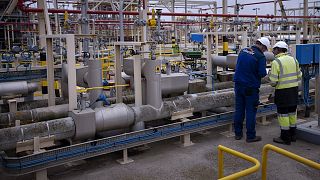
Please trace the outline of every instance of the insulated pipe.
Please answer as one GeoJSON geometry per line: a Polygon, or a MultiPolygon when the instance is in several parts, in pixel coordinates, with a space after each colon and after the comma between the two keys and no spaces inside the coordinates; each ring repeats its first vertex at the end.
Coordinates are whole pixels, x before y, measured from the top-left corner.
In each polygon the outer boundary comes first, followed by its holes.
{"type": "Polygon", "coordinates": [[[94,89],[89,91],[89,96],[91,107],[92,108],[101,107],[102,105],[102,101],[97,101],[102,93],[102,89],[100,87],[102,87],[102,65],[100,60],[89,60],[88,63],[88,80],[87,82],[89,86],[89,88],[92,88],[99,87],[98,89],[94,89]]]}
{"type": "Polygon", "coordinates": [[[147,95],[146,100],[147,104],[148,104],[156,108],[160,108],[160,107],[162,103],[161,82],[161,60],[147,60],[146,62],[145,60],[145,65],[143,69],[143,75],[145,76],[146,80],[146,91],[147,95]]]}
{"type": "Polygon", "coordinates": [[[15,82],[8,82],[0,83],[0,96],[7,96],[20,94],[25,95],[33,93],[33,92],[37,91],[38,87],[38,83],[34,82],[29,83],[26,81],[17,81],[15,82]]]}
{"type": "MultiPolygon", "coordinates": [[[[165,101],[159,110],[149,105],[142,106],[139,108],[133,107],[135,114],[135,121],[149,121],[171,117],[176,112],[193,108],[193,112],[199,112],[215,108],[233,105],[235,99],[234,95],[234,91],[227,92],[217,93],[212,93],[200,96],[196,94],[192,95],[188,98],[183,98],[172,101],[165,101]]],[[[260,88],[260,91],[265,94],[268,93],[273,93],[274,88],[270,86],[265,86],[260,88]]]]}
{"type": "Polygon", "coordinates": [[[54,139],[57,140],[67,139],[72,137],[76,134],[75,133],[76,128],[73,119],[70,117],[66,117],[68,118],[57,119],[49,121],[42,122],[25,125],[14,127],[2,129],[0,131],[0,142],[1,140],[0,149],[3,150],[7,150],[16,148],[17,142],[27,141],[25,140],[31,140],[35,137],[40,136],[38,137],[54,136],[54,139]]]}
{"type": "MultiPolygon", "coordinates": [[[[16,120],[20,120],[22,125],[23,124],[24,124],[32,122],[38,122],[50,120],[60,118],[64,118],[68,116],[68,104],[63,104],[59,105],[53,106],[48,107],[38,108],[30,110],[24,110],[16,112],[8,113],[1,113],[0,116],[0,125],[9,126],[10,126],[14,125],[15,121],[16,120]]],[[[129,95],[127,96],[123,96],[123,102],[126,103],[134,103],[134,97],[133,95],[129,95]]],[[[108,101],[113,104],[116,103],[116,98],[108,98],[108,101]]],[[[44,103],[41,103],[45,106],[48,106],[44,103]]]]}
{"type": "Polygon", "coordinates": [[[121,103],[115,105],[108,108],[99,108],[95,109],[96,113],[95,115],[96,119],[96,131],[99,132],[105,131],[111,129],[116,129],[127,128],[134,124],[134,113],[132,109],[126,105],[121,103]]]}
{"type": "MultiPolygon", "coordinates": [[[[96,109],[96,124],[97,126],[96,133],[104,131],[113,130],[113,128],[122,128],[128,125],[132,125],[136,123],[172,117],[176,112],[182,111],[190,109],[194,112],[199,112],[209,110],[215,108],[229,106],[233,105],[235,100],[234,91],[226,91],[228,92],[214,93],[210,93],[203,95],[194,94],[187,97],[181,97],[175,100],[163,102],[160,108],[155,108],[149,105],[145,105],[131,108],[123,104],[118,104],[114,107],[102,109],[96,109]]],[[[37,136],[41,137],[51,135],[55,135],[55,140],[74,138],[77,127],[76,127],[72,118],[68,117],[69,118],[57,119],[45,122],[36,123],[22,126],[3,129],[0,129],[0,150],[6,150],[15,148],[17,142],[30,139],[37,136]]],[[[274,92],[274,88],[270,86],[264,86],[260,88],[260,93],[265,94],[269,94],[274,92]]]]}
{"type": "Polygon", "coordinates": [[[229,67],[229,64],[227,64],[227,56],[221,56],[215,55],[211,55],[212,57],[212,64],[216,66],[223,67],[229,67]]]}
{"type": "MultiPolygon", "coordinates": [[[[239,55],[234,54],[230,54],[226,56],[211,55],[212,59],[212,64],[216,66],[225,67],[226,67],[234,69],[236,68],[237,60],[237,56],[239,55]]],[[[266,58],[267,61],[271,61],[274,60],[274,54],[270,52],[264,52],[264,54],[266,58]]]]}
{"type": "Polygon", "coordinates": [[[6,125],[8,124],[9,126],[15,123],[15,120],[26,121],[36,122],[54,119],[66,117],[68,116],[68,104],[64,104],[62,105],[50,106],[48,107],[38,108],[30,110],[21,111],[10,113],[1,113],[0,116],[0,124],[2,125],[6,125]]]}

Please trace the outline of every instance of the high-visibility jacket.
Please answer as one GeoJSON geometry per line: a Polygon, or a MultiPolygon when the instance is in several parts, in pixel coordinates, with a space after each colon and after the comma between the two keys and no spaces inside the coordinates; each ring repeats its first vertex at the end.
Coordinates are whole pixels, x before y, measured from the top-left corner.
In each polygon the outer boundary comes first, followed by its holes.
{"type": "Polygon", "coordinates": [[[272,63],[270,76],[269,77],[272,83],[275,84],[275,88],[278,89],[284,89],[293,87],[297,87],[302,75],[301,71],[300,71],[298,62],[292,57],[290,56],[286,53],[281,53],[277,55],[276,55],[275,59],[272,63]]]}

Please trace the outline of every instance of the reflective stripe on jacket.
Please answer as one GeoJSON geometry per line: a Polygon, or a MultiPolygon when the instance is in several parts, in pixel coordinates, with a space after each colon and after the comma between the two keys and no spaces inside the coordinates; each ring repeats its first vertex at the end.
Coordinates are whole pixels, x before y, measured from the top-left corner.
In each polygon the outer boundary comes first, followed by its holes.
{"type": "Polygon", "coordinates": [[[298,86],[298,82],[300,81],[302,75],[299,66],[298,62],[292,57],[286,54],[286,53],[282,53],[277,55],[275,60],[272,63],[271,69],[271,73],[269,77],[272,83],[276,84],[275,88],[278,89],[284,89],[298,86]]]}

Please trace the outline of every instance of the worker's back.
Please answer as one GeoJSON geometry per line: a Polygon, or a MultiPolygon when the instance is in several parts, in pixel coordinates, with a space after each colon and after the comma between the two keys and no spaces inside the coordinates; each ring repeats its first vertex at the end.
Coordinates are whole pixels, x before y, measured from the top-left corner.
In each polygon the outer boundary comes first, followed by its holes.
{"type": "Polygon", "coordinates": [[[285,53],[281,53],[277,55],[276,54],[276,58],[272,63],[272,68],[270,76],[270,80],[276,82],[277,82],[276,89],[284,89],[298,86],[299,78],[301,78],[301,73],[300,71],[298,62],[292,57],[285,53]]]}
{"type": "Polygon", "coordinates": [[[255,46],[250,47],[252,48],[246,48],[242,49],[238,56],[235,74],[234,78],[234,82],[238,85],[244,86],[248,87],[259,88],[261,84],[261,78],[262,78],[267,75],[266,70],[266,59],[262,51],[255,46]]]}

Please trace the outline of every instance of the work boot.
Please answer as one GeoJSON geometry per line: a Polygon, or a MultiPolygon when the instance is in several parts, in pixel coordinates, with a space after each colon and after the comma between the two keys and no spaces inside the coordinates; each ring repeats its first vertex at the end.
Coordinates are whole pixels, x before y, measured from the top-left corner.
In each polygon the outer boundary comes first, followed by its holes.
{"type": "Polygon", "coordinates": [[[281,130],[281,134],[280,137],[276,138],[273,139],[273,142],[283,144],[289,145],[291,144],[291,140],[290,131],[288,130],[281,130]]]}
{"type": "Polygon", "coordinates": [[[235,139],[236,140],[241,140],[243,136],[241,135],[242,136],[237,136],[236,134],[235,139]]]}
{"type": "Polygon", "coordinates": [[[257,142],[262,140],[261,136],[256,136],[256,137],[252,139],[248,139],[247,137],[246,141],[248,143],[257,142]]]}
{"type": "Polygon", "coordinates": [[[296,142],[296,127],[290,127],[290,130],[291,142],[296,142]]]}

